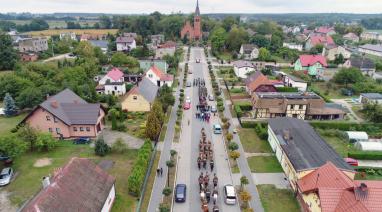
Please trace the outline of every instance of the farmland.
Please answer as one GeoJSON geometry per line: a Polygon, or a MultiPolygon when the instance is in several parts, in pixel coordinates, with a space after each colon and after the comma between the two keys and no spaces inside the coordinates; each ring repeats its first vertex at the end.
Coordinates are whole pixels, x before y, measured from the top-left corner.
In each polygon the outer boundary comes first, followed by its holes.
{"type": "Polygon", "coordinates": [[[34,31],[25,33],[23,34],[28,34],[34,36],[48,36],[57,35],[61,33],[68,32],[73,32],[77,34],[78,35],[85,34],[98,35],[111,33],[109,34],[116,34],[118,30],[116,29],[48,29],[50,30],[34,31]]]}
{"type": "MultiPolygon", "coordinates": [[[[59,28],[62,29],[67,27],[66,22],[63,20],[47,20],[48,25],[49,23],[49,28],[51,29],[55,29],[59,28]]],[[[92,26],[99,21],[95,20],[85,20],[84,21],[80,21],[76,22],[78,23],[83,27],[92,27],[92,26]]],[[[17,25],[29,24],[32,21],[30,20],[7,20],[13,22],[17,25]]]]}

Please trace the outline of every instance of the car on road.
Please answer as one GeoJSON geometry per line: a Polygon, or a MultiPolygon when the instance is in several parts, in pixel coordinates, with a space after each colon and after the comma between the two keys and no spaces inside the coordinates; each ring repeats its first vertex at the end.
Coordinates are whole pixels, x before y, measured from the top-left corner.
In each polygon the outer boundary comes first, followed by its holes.
{"type": "Polygon", "coordinates": [[[217,111],[217,110],[216,106],[211,106],[211,111],[212,113],[216,113],[217,111]]]}
{"type": "Polygon", "coordinates": [[[187,102],[185,102],[183,106],[184,111],[185,110],[189,110],[191,106],[191,103],[187,102]]]}
{"type": "Polygon", "coordinates": [[[191,82],[187,82],[186,85],[186,87],[191,87],[192,83],[191,85],[191,82]]]}
{"type": "Polygon", "coordinates": [[[200,63],[200,59],[196,59],[196,63],[200,63]]]}
{"type": "Polygon", "coordinates": [[[190,68],[188,71],[188,74],[192,74],[192,70],[190,68]]]}
{"type": "Polygon", "coordinates": [[[358,166],[358,161],[356,159],[350,158],[344,158],[345,162],[352,166],[358,166]]]}
{"type": "Polygon", "coordinates": [[[186,200],[186,196],[187,186],[184,184],[177,184],[175,190],[175,202],[185,202],[186,200]]]}
{"type": "Polygon", "coordinates": [[[209,101],[214,101],[214,96],[213,95],[209,95],[208,97],[209,101]]]}
{"type": "Polygon", "coordinates": [[[13,169],[9,167],[2,169],[2,171],[0,173],[0,186],[4,186],[9,184],[11,181],[13,174],[13,169]]]}
{"type": "Polygon", "coordinates": [[[230,184],[228,184],[223,187],[224,200],[226,204],[231,205],[235,205],[236,203],[236,192],[234,186],[230,184]]]}
{"type": "Polygon", "coordinates": [[[214,134],[222,134],[222,129],[220,124],[214,124],[213,126],[213,130],[214,134]]]}
{"type": "Polygon", "coordinates": [[[189,96],[187,96],[185,102],[187,103],[191,103],[191,100],[189,96]]]}
{"type": "Polygon", "coordinates": [[[78,137],[80,138],[76,138],[73,142],[73,144],[89,144],[91,141],[92,140],[88,137],[78,137]]]}

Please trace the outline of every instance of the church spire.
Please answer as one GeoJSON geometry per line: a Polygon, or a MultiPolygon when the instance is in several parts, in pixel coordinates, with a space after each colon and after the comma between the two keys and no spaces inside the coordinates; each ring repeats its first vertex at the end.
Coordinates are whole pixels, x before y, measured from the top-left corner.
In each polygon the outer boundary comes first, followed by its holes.
{"type": "Polygon", "coordinates": [[[195,13],[196,16],[200,16],[199,4],[198,0],[197,0],[197,4],[196,8],[195,13]]]}

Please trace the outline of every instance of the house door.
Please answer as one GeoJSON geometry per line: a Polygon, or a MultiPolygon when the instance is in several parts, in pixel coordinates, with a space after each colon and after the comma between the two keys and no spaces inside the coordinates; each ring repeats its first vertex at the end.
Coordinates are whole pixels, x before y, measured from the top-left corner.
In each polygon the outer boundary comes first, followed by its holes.
{"type": "Polygon", "coordinates": [[[161,83],[158,79],[157,84],[157,86],[160,87],[161,83]]]}
{"type": "Polygon", "coordinates": [[[101,126],[99,122],[97,125],[97,134],[100,130],[101,132],[101,126]]]}

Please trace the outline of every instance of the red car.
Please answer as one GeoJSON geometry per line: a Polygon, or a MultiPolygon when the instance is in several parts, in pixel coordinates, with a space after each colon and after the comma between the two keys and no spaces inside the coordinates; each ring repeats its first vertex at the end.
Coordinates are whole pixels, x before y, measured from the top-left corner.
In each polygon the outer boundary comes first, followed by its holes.
{"type": "Polygon", "coordinates": [[[190,109],[191,105],[191,103],[187,102],[185,104],[184,102],[183,109],[186,110],[190,109]]]}
{"type": "Polygon", "coordinates": [[[358,166],[358,161],[356,159],[350,158],[344,158],[345,162],[352,166],[358,166]]]}

